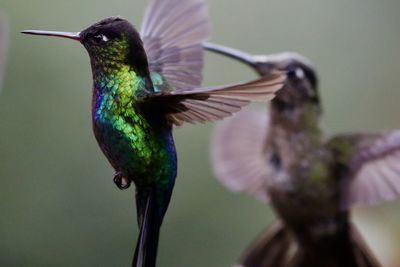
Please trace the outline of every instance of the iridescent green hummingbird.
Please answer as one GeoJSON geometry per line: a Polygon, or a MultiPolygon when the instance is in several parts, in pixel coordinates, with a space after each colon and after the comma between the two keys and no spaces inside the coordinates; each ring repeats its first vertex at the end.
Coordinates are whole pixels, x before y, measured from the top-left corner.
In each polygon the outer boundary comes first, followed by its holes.
{"type": "Polygon", "coordinates": [[[221,119],[239,111],[241,107],[252,101],[269,101],[281,86],[286,76],[281,72],[247,83],[218,87],[197,89],[202,79],[203,53],[202,43],[206,40],[209,34],[209,23],[206,5],[203,0],[151,0],[147,9],[140,34],[136,30],[128,21],[119,17],[113,17],[105,19],[80,32],[56,32],[29,30],[22,33],[69,38],[81,42],[89,53],[93,76],[93,91],[92,112],[93,128],[95,136],[101,149],[115,170],[114,182],[122,189],[129,187],[132,180],[136,186],[137,217],[140,230],[134,257],[133,266],[155,266],[160,226],[168,206],[177,174],[177,160],[172,131],[173,125],[181,125],[185,122],[198,123],[221,119]]]}
{"type": "Polygon", "coordinates": [[[376,204],[382,201],[396,198],[400,192],[400,130],[375,133],[343,134],[326,139],[318,126],[322,108],[318,92],[318,79],[315,69],[309,60],[302,56],[294,53],[284,53],[267,56],[254,56],[229,48],[213,44],[206,44],[207,49],[239,60],[250,66],[261,75],[268,75],[271,70],[276,69],[287,71],[288,75],[284,88],[280,90],[272,101],[268,112],[244,111],[219,125],[211,146],[214,170],[217,178],[229,189],[236,192],[245,192],[265,202],[269,201],[280,218],[280,222],[260,235],[247,250],[240,260],[240,266],[253,267],[281,266],[336,267],[380,266],[350,220],[350,208],[356,204],[376,204]]]}

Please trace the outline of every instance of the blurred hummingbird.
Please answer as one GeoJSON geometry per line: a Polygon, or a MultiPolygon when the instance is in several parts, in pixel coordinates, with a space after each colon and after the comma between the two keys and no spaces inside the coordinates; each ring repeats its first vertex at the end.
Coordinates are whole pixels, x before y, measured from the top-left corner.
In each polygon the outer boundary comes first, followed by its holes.
{"type": "Polygon", "coordinates": [[[314,67],[308,59],[296,53],[284,53],[265,56],[252,56],[240,51],[218,45],[208,43],[204,46],[210,50],[238,60],[248,65],[260,75],[269,75],[270,71],[277,69],[287,72],[288,77],[284,86],[272,101],[268,113],[256,111],[244,111],[220,124],[216,131],[211,147],[213,167],[217,178],[231,191],[248,193],[265,202],[270,201],[281,221],[260,235],[247,250],[240,260],[240,266],[253,267],[305,266],[310,267],[380,266],[350,220],[350,208],[355,204],[374,204],[396,198],[400,192],[400,130],[372,133],[342,134],[326,139],[319,128],[319,120],[322,112],[318,89],[318,78],[314,67]]]}
{"type": "Polygon", "coordinates": [[[169,203],[177,173],[177,158],[172,132],[173,125],[181,125],[185,122],[192,123],[202,123],[227,117],[252,101],[269,101],[281,86],[286,77],[284,73],[278,72],[251,82],[211,88],[198,88],[202,80],[203,52],[202,42],[206,40],[209,34],[209,22],[206,5],[203,0],[151,0],[146,11],[140,34],[127,20],[119,17],[109,17],[79,32],[60,32],[29,30],[22,32],[28,34],[61,37],[79,41],[86,49],[90,57],[93,79],[92,117],[94,134],[101,149],[115,170],[114,181],[120,189],[126,189],[133,180],[136,187],[136,201],[138,222],[140,230],[132,266],[155,266],[160,227],[169,203]]]}

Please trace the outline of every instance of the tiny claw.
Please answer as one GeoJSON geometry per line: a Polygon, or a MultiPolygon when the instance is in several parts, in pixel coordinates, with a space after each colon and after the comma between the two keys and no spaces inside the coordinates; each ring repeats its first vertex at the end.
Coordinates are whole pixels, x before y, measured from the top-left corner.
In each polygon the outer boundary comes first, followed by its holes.
{"type": "Polygon", "coordinates": [[[126,189],[130,187],[131,182],[128,178],[124,177],[122,173],[120,172],[116,172],[118,173],[115,173],[113,180],[115,184],[116,184],[118,188],[122,190],[126,189]]]}

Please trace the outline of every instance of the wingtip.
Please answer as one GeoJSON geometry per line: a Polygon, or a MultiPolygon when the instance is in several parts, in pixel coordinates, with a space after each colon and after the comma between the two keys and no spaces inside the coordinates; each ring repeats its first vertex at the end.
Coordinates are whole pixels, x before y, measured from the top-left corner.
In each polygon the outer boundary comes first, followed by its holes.
{"type": "Polygon", "coordinates": [[[262,155],[262,144],[267,134],[268,117],[264,111],[244,110],[239,113],[219,123],[214,131],[210,149],[210,158],[213,171],[216,179],[230,191],[237,193],[246,193],[253,196],[262,202],[268,202],[268,195],[263,187],[264,171],[262,155]]]}

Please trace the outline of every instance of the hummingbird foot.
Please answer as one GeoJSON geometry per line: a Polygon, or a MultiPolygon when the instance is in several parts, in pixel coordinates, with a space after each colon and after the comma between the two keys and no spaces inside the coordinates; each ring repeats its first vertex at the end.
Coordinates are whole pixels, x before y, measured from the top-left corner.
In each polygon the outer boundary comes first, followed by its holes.
{"type": "Polygon", "coordinates": [[[127,178],[123,176],[124,175],[120,172],[116,172],[114,175],[114,176],[113,180],[116,185],[119,189],[124,190],[130,187],[131,183],[130,179],[127,178]]]}

